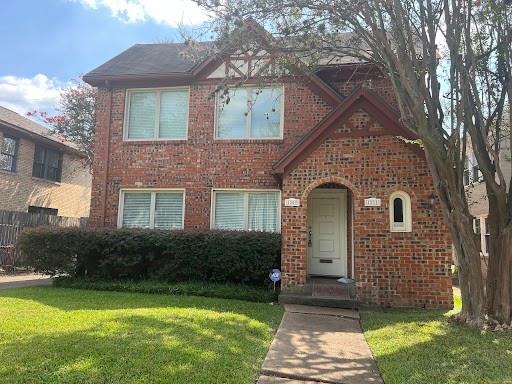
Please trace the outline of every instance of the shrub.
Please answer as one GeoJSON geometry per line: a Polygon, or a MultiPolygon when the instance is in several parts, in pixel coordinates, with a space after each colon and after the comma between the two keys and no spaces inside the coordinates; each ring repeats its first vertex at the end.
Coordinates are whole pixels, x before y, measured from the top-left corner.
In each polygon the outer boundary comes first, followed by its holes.
{"type": "Polygon", "coordinates": [[[66,277],[59,277],[54,280],[54,284],[58,287],[89,290],[117,291],[119,292],[142,293],[176,295],[189,295],[230,299],[235,299],[248,301],[269,303],[277,300],[277,293],[270,289],[259,287],[245,285],[225,283],[187,282],[168,282],[149,280],[142,280],[138,281],[126,280],[121,281],[117,280],[111,281],[66,277]]]}
{"type": "Polygon", "coordinates": [[[24,231],[19,238],[19,247],[31,266],[38,272],[48,273],[52,275],[67,274],[73,277],[83,277],[113,280],[127,279],[134,280],[149,279],[169,281],[195,281],[260,285],[268,281],[268,273],[280,260],[280,235],[276,233],[232,231],[171,231],[153,230],[54,228],[37,228],[24,231]]]}

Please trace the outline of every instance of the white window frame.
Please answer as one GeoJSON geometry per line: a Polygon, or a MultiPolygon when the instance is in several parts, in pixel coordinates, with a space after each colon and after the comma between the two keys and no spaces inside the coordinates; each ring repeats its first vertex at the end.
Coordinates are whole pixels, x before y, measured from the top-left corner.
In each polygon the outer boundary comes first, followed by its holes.
{"type": "Polygon", "coordinates": [[[410,195],[403,191],[395,191],[390,195],[389,200],[389,208],[390,228],[390,232],[400,232],[404,233],[408,232],[412,232],[412,211],[411,200],[410,195]],[[404,226],[396,226],[394,220],[394,206],[393,202],[395,198],[401,198],[403,202],[403,212],[404,226]]]}
{"type": "Polygon", "coordinates": [[[125,96],[125,103],[123,123],[123,141],[132,141],[136,142],[143,141],[182,141],[188,139],[189,117],[190,103],[190,86],[184,87],[166,87],[144,88],[134,88],[126,89],[125,96]],[[161,93],[166,91],[187,91],[187,103],[186,120],[184,137],[180,138],[159,138],[160,126],[160,103],[161,93]],[[139,92],[156,92],[156,109],[155,126],[154,133],[152,138],[129,138],[129,117],[131,100],[130,99],[132,93],[137,93],[139,92]]]}
{"type": "Polygon", "coordinates": [[[478,183],[483,181],[483,175],[479,167],[478,162],[474,153],[473,154],[472,152],[471,157],[470,180],[471,178],[472,182],[473,183],[478,183]],[[474,174],[475,168],[477,169],[477,172],[476,179],[474,174]]]}
{"type": "Polygon", "coordinates": [[[250,136],[251,132],[252,108],[249,109],[245,122],[245,130],[246,136],[241,138],[224,138],[219,136],[218,126],[220,114],[220,103],[222,100],[218,92],[216,92],[215,97],[214,127],[214,140],[225,141],[243,141],[276,140],[282,140],[284,136],[284,108],[285,92],[284,85],[281,84],[277,85],[272,85],[268,84],[260,86],[250,84],[246,84],[241,86],[232,88],[230,90],[245,89],[249,88],[258,89],[280,88],[281,92],[280,113],[280,132],[279,136],[273,137],[254,137],[250,136]]]}
{"type": "Polygon", "coordinates": [[[278,224],[276,232],[269,232],[272,233],[281,233],[281,212],[282,208],[281,199],[281,190],[277,189],[249,189],[227,188],[213,188],[211,191],[211,196],[210,225],[210,229],[218,229],[215,226],[215,204],[216,200],[215,195],[218,192],[240,192],[244,193],[244,229],[239,230],[247,230],[248,224],[248,209],[249,209],[248,205],[249,199],[248,197],[250,192],[278,192],[278,204],[277,211],[278,209],[277,218],[278,224]]]}
{"type": "Polygon", "coordinates": [[[480,222],[480,233],[481,251],[483,256],[488,256],[489,252],[487,248],[487,243],[486,238],[489,233],[488,226],[488,216],[486,215],[482,215],[474,218],[475,220],[479,220],[480,222]]]}
{"type": "Polygon", "coordinates": [[[150,224],[149,229],[154,229],[155,214],[156,198],[156,193],[177,192],[182,192],[183,197],[182,202],[182,219],[181,228],[169,229],[170,230],[177,230],[184,229],[184,225],[186,210],[185,200],[186,196],[186,190],[183,188],[121,188],[119,191],[118,214],[117,226],[119,229],[123,228],[122,223],[123,223],[124,203],[124,196],[126,192],[131,193],[135,192],[146,193],[151,193],[150,214],[150,224]]]}
{"type": "Polygon", "coordinates": [[[482,234],[481,218],[479,217],[473,217],[473,229],[474,233],[478,235],[479,236],[483,235],[482,234]],[[478,228],[478,233],[477,231],[478,228]]]}

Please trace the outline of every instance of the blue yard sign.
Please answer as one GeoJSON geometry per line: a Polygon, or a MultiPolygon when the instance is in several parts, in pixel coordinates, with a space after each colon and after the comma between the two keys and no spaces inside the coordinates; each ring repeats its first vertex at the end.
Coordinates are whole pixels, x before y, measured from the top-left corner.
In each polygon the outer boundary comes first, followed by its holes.
{"type": "Polygon", "coordinates": [[[276,283],[277,282],[281,280],[281,273],[279,269],[274,269],[269,273],[269,277],[270,279],[273,283],[274,287],[274,292],[276,283]]]}

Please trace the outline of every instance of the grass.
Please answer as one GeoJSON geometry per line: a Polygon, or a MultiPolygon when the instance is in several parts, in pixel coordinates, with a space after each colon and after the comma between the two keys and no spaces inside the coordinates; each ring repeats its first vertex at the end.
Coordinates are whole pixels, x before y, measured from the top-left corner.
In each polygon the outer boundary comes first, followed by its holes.
{"type": "Polygon", "coordinates": [[[62,277],[55,280],[55,285],[59,287],[82,289],[127,292],[150,293],[173,295],[189,295],[243,300],[257,302],[269,303],[277,300],[277,293],[270,288],[249,286],[237,284],[208,283],[200,282],[166,282],[149,280],[135,281],[106,281],[66,277],[62,277]]]}
{"type": "Polygon", "coordinates": [[[240,301],[186,296],[90,291],[49,287],[39,287],[0,291],[0,380],[3,384],[20,383],[254,383],[262,362],[282,315],[282,309],[278,306],[240,301]]]}
{"type": "Polygon", "coordinates": [[[512,383],[512,333],[503,333],[483,332],[453,324],[447,321],[449,316],[460,310],[461,301],[459,297],[455,297],[455,307],[454,311],[404,310],[368,311],[361,313],[363,328],[383,378],[386,384],[444,383],[448,384],[477,383],[512,383]]]}

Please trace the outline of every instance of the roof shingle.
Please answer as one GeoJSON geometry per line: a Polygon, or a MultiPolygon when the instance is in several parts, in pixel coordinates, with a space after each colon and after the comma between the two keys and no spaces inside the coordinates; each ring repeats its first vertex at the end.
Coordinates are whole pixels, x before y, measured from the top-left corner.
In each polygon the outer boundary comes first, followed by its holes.
{"type": "Polygon", "coordinates": [[[74,143],[68,141],[54,134],[47,128],[21,115],[16,112],[1,106],[0,107],[0,125],[13,126],[29,134],[35,135],[40,137],[70,148],[71,149],[76,150],[74,143]]]}
{"type": "Polygon", "coordinates": [[[84,79],[102,76],[115,76],[138,75],[179,73],[186,73],[191,71],[195,66],[201,62],[208,47],[211,47],[213,43],[209,42],[201,42],[192,47],[184,43],[148,44],[137,44],[129,48],[100,66],[89,72],[84,77],[84,79]]]}

